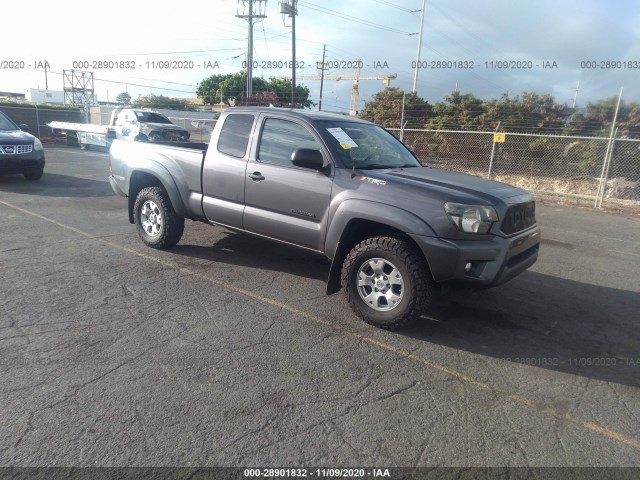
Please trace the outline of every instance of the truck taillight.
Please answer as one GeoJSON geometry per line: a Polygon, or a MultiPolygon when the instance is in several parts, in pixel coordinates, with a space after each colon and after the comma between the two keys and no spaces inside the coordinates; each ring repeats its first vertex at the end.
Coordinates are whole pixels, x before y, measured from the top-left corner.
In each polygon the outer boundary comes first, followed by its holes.
{"type": "Polygon", "coordinates": [[[111,159],[109,156],[109,172],[112,173],[112,170],[111,159]]]}

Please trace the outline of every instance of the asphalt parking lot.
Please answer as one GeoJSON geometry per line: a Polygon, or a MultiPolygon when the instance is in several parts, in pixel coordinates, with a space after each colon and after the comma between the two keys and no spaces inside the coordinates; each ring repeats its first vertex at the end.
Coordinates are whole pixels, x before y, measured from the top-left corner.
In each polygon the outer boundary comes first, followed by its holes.
{"type": "Polygon", "coordinates": [[[640,217],[552,205],[539,205],[537,214],[544,236],[539,262],[529,271],[500,288],[477,292],[459,291],[442,298],[420,325],[398,332],[380,331],[361,322],[352,313],[342,295],[324,296],[328,262],[299,250],[189,221],[182,242],[171,251],[156,251],[144,246],[127,218],[126,199],[113,195],[107,181],[108,155],[63,147],[48,147],[46,172],[41,182],[26,182],[20,175],[0,178],[0,466],[429,466],[640,466],[640,217]]]}

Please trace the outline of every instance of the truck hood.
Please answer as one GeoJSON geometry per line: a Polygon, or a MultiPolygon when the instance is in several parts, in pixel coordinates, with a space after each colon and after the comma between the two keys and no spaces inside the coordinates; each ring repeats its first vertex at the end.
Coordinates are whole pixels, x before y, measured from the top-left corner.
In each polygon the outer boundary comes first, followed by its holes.
{"type": "Polygon", "coordinates": [[[368,177],[402,185],[410,189],[414,188],[420,190],[427,188],[434,193],[440,192],[450,200],[462,202],[473,202],[480,199],[493,205],[511,198],[517,197],[514,202],[508,201],[504,203],[514,203],[520,201],[522,196],[530,197],[529,193],[522,189],[499,182],[485,179],[475,176],[447,170],[424,167],[381,170],[361,170],[361,172],[368,177]]]}

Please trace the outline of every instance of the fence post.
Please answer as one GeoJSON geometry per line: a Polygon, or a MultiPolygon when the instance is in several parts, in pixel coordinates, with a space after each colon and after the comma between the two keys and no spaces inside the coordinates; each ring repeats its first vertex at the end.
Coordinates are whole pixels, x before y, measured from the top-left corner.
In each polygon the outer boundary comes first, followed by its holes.
{"type": "Polygon", "coordinates": [[[401,126],[400,133],[400,139],[401,143],[403,141],[404,125],[405,103],[405,101],[406,91],[403,91],[403,96],[401,113],[400,128],[401,126]]]}
{"type": "Polygon", "coordinates": [[[605,169],[604,176],[602,180],[604,185],[602,189],[598,205],[598,208],[601,208],[606,189],[611,162],[615,149],[615,145],[618,129],[618,127],[616,127],[613,137],[611,141],[611,147],[609,151],[608,157],[606,157],[605,162],[605,169]]]}
{"type": "Polygon", "coordinates": [[[36,117],[37,129],[37,134],[39,140],[41,138],[40,129],[39,113],[37,103],[35,106],[36,117]]]}
{"type": "Polygon", "coordinates": [[[609,140],[605,154],[601,175],[595,199],[594,208],[601,208],[603,198],[605,193],[606,187],[605,172],[606,174],[608,160],[611,150],[616,129],[616,124],[623,88],[621,88],[620,91],[615,111],[610,135],[609,140]]]}
{"type": "MultiPolygon", "coordinates": [[[[492,169],[494,158],[496,141],[495,140],[495,136],[496,135],[492,136],[492,148],[489,166],[487,179],[490,179],[492,171],[492,169]]],[[[494,135],[498,131],[501,122],[498,122],[498,123],[494,131],[494,135]]]]}

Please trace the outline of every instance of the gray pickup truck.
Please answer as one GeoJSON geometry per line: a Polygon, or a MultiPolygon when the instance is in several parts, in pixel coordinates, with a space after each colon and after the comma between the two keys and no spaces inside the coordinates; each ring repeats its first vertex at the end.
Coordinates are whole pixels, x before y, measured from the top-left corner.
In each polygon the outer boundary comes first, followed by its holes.
{"type": "Polygon", "coordinates": [[[128,197],[129,219],[146,245],[161,249],[174,246],[182,237],[185,217],[293,245],[327,256],[332,262],[327,283],[327,295],[343,289],[354,312],[366,322],[387,329],[397,328],[419,318],[429,307],[440,285],[459,282],[478,287],[494,286],[506,282],[532,265],[537,260],[540,236],[535,217],[534,196],[518,188],[473,176],[423,166],[401,142],[378,125],[348,117],[302,110],[250,107],[235,107],[224,112],[214,128],[210,144],[185,143],[166,145],[114,141],[110,150],[111,186],[115,193],[128,197]]]}

